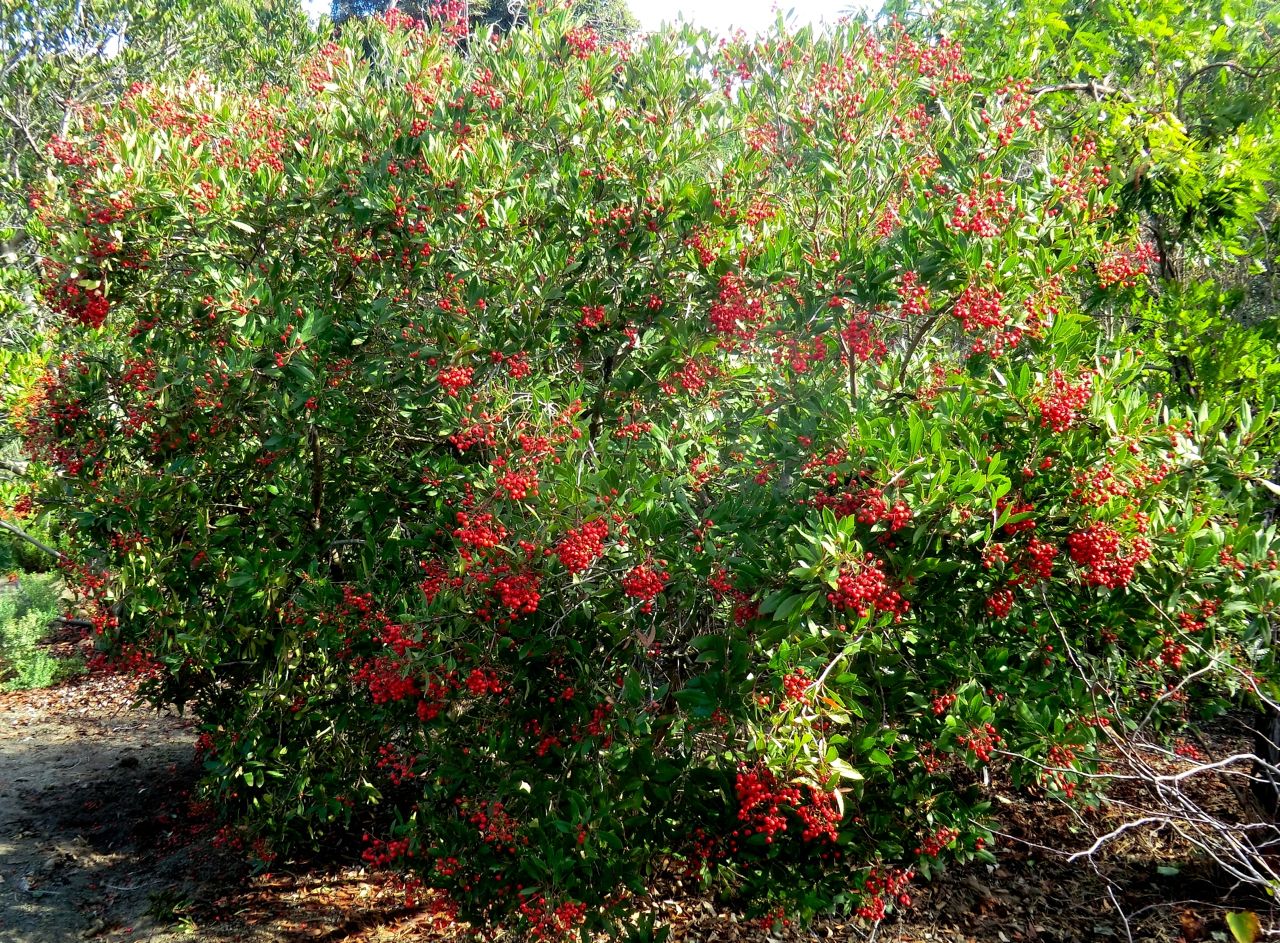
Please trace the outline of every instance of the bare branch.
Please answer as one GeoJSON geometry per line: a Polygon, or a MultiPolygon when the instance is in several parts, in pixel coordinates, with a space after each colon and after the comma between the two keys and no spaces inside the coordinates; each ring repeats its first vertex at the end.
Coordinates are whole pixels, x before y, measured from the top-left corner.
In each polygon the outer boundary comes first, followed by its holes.
{"type": "Polygon", "coordinates": [[[1063,83],[1041,87],[1032,91],[1033,99],[1037,100],[1042,96],[1064,92],[1086,93],[1093,96],[1096,101],[1105,98],[1117,98],[1129,103],[1134,103],[1133,95],[1122,89],[1117,89],[1095,80],[1085,82],[1063,83]]]}
{"type": "Polygon", "coordinates": [[[1181,116],[1183,105],[1183,99],[1186,92],[1197,79],[1213,71],[1222,70],[1231,71],[1252,79],[1260,77],[1265,70],[1261,67],[1254,69],[1244,67],[1233,61],[1228,60],[1211,63],[1193,71],[1182,82],[1179,87],[1176,99],[1175,112],[1181,116]]]}
{"type": "Polygon", "coordinates": [[[0,518],[0,527],[14,534],[25,541],[35,546],[44,552],[58,559],[62,559],[64,554],[28,534],[20,528],[0,518]]]}
{"type": "Polygon", "coordinates": [[[45,164],[50,164],[50,159],[34,139],[28,126],[6,108],[0,104],[0,115],[12,125],[24,138],[32,152],[45,164]]]}

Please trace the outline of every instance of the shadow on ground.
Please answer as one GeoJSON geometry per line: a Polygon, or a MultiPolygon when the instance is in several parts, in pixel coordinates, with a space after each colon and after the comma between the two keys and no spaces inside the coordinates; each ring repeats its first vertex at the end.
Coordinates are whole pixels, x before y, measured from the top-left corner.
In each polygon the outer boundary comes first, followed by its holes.
{"type": "Polygon", "coordinates": [[[180,929],[181,909],[211,885],[237,878],[244,867],[213,850],[199,835],[205,826],[187,816],[187,794],[196,775],[188,720],[129,708],[133,687],[122,678],[81,679],[50,691],[0,695],[0,939],[7,943],[48,943],[95,938],[103,940],[164,940],[180,929]]]}

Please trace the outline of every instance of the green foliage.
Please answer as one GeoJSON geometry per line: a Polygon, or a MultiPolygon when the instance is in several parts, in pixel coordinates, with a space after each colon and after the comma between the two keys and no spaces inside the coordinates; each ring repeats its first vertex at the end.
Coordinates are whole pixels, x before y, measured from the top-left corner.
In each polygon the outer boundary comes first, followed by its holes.
{"type": "Polygon", "coordinates": [[[1254,943],[1259,937],[1261,933],[1260,921],[1256,913],[1250,912],[1234,912],[1226,914],[1226,922],[1234,940],[1238,943],[1254,943]]]}
{"type": "MultiPolygon", "coordinates": [[[[444,3],[419,0],[392,3],[388,0],[332,0],[330,11],[331,21],[340,25],[353,16],[383,15],[390,7],[400,14],[424,21],[465,14],[473,29],[491,29],[498,32],[505,32],[527,23],[527,10],[530,5],[522,0],[470,0],[464,3],[459,0],[444,3]]],[[[575,0],[573,7],[576,15],[589,25],[606,41],[620,40],[636,32],[640,26],[624,0],[575,0]]]]}
{"type": "MultiPolygon", "coordinates": [[[[27,574],[20,577],[17,590],[0,589],[0,690],[18,690],[45,687],[79,670],[82,666],[77,661],[54,659],[40,645],[47,633],[49,623],[60,614],[58,601],[62,588],[57,577],[27,574]]],[[[7,584],[8,578],[0,566],[0,580],[7,584]]]]}
{"type": "MultiPolygon", "coordinates": [[[[0,4],[0,207],[0,514],[13,504],[47,469],[23,461],[12,433],[11,416],[51,353],[48,332],[51,314],[39,290],[41,256],[26,232],[31,192],[50,171],[60,138],[73,124],[77,111],[116,102],[134,86],[196,74],[249,89],[295,77],[300,62],[320,44],[321,36],[293,0],[32,0],[0,4]]],[[[0,533],[0,568],[46,569],[50,563],[29,545],[0,533]]]]}
{"type": "Polygon", "coordinates": [[[38,575],[27,575],[20,578],[20,589],[17,595],[18,603],[15,609],[15,616],[20,617],[32,611],[57,611],[62,589],[59,579],[55,576],[44,574],[38,575]]]}
{"type": "Polygon", "coordinates": [[[371,864],[392,864],[447,892],[461,915],[549,938],[617,923],[660,866],[676,867],[765,912],[839,908],[873,920],[908,902],[907,882],[952,860],[991,860],[986,771],[1068,798],[1085,792],[1109,729],[1157,737],[1277,687],[1268,624],[1279,596],[1266,454],[1276,417],[1245,370],[1218,378],[1214,403],[1193,387],[1164,402],[1170,374],[1126,323],[1147,304],[1139,221],[1118,207],[1127,180],[1086,140],[1066,139],[1033,118],[1031,93],[974,79],[954,42],[921,43],[900,26],[719,43],[693,29],[611,46],[564,10],[496,39],[391,18],[354,20],[279,86],[251,92],[199,80],[153,85],[82,117],[35,198],[31,229],[48,260],[41,288],[60,317],[59,354],[17,410],[27,455],[51,472],[40,501],[69,524],[70,572],[106,644],[155,668],[152,697],[199,714],[208,790],[262,853],[360,828],[371,864]]]}
{"type": "MultiPolygon", "coordinates": [[[[977,72],[1027,83],[1042,120],[1069,133],[1087,135],[1125,183],[1116,192],[1119,207],[1155,252],[1143,286],[1148,296],[1130,307],[1104,295],[1093,300],[1095,313],[1143,336],[1160,369],[1173,379],[1164,392],[1184,404],[1247,390],[1257,403],[1277,394],[1274,357],[1280,264],[1280,61],[1280,8],[1273,3],[1164,0],[1136,5],[1055,0],[979,0],[944,5],[918,29],[952,35],[966,44],[977,72]]],[[[905,13],[910,4],[890,4],[889,9],[905,13]]]]}
{"type": "MultiPolygon", "coordinates": [[[[1244,303],[1243,289],[1225,290],[1213,281],[1201,281],[1185,285],[1170,281],[1162,294],[1147,295],[1134,305],[1155,351],[1159,352],[1168,381],[1161,391],[1175,401],[1183,398],[1202,399],[1212,402],[1244,400],[1256,403],[1264,402],[1280,391],[1280,364],[1274,354],[1280,346],[1280,318],[1271,316],[1252,324],[1242,323],[1236,315],[1244,303]]],[[[1258,443],[1265,449],[1271,449],[1270,443],[1258,443]]]]}
{"type": "MultiPolygon", "coordinates": [[[[36,574],[44,574],[54,570],[57,560],[29,542],[3,529],[0,529],[0,575],[21,571],[36,574]]],[[[23,521],[24,531],[46,545],[58,549],[61,540],[41,525],[23,521]]]]}
{"type": "Polygon", "coordinates": [[[320,41],[296,0],[34,0],[0,5],[0,36],[4,37],[0,92],[0,325],[0,349],[15,343],[24,348],[38,338],[44,323],[34,290],[38,265],[24,231],[30,187],[49,169],[51,143],[69,128],[77,110],[119,100],[133,84],[199,72],[246,87],[277,82],[295,73],[299,63],[320,41]]]}

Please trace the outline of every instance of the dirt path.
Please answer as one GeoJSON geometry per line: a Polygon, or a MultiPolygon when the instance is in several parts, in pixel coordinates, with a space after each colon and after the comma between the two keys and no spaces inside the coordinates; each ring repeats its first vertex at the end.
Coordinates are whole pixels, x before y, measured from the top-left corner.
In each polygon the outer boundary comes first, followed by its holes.
{"type": "MultiPolygon", "coordinates": [[[[130,707],[134,685],[120,677],[82,679],[47,691],[0,694],[0,904],[0,940],[4,943],[56,943],[93,938],[105,941],[176,941],[182,905],[198,896],[201,884],[227,877],[226,864],[199,853],[200,845],[188,841],[191,822],[183,821],[184,793],[194,776],[190,721],[130,707]]],[[[225,938],[246,939],[241,932],[225,938]]]]}
{"type": "Polygon", "coordinates": [[[443,937],[430,931],[430,914],[405,908],[392,882],[341,862],[287,863],[275,873],[253,876],[242,854],[215,848],[213,825],[194,812],[189,793],[198,775],[191,721],[136,705],[136,682],[120,676],[81,677],[47,690],[0,694],[0,943],[72,943],[88,939],[102,943],[283,943],[302,940],[349,943],[443,937]]]}

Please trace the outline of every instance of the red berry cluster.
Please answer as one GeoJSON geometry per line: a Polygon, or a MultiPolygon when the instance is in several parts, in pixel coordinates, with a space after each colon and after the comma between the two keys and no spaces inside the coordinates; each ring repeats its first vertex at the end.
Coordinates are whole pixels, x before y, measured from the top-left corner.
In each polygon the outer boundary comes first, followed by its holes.
{"type": "Polygon", "coordinates": [[[423,560],[418,563],[423,576],[418,585],[428,603],[432,602],[439,594],[446,587],[455,585],[455,579],[450,577],[448,571],[442,562],[438,560],[423,560]]]}
{"type": "Polygon", "coordinates": [[[1053,545],[1034,538],[1029,543],[1027,549],[1029,560],[1027,567],[1031,575],[1037,580],[1048,580],[1052,578],[1053,566],[1059,551],[1053,545]]]}
{"type": "Polygon", "coordinates": [[[362,854],[362,858],[374,868],[385,868],[405,858],[413,856],[409,838],[388,840],[374,839],[366,833],[363,840],[369,845],[362,854]]]}
{"type": "Polygon", "coordinates": [[[599,38],[595,31],[589,26],[580,26],[569,29],[564,35],[565,41],[572,51],[575,57],[581,59],[586,59],[597,50],[599,43],[599,38]]]}
{"type": "Polygon", "coordinates": [[[642,601],[641,612],[648,613],[654,609],[654,599],[663,591],[670,575],[664,571],[658,571],[645,564],[641,564],[632,568],[622,579],[623,588],[626,595],[642,601]]]}
{"type": "Polygon", "coordinates": [[[1175,755],[1193,761],[1203,761],[1205,757],[1203,753],[1194,745],[1189,743],[1184,740],[1179,740],[1176,744],[1174,750],[1175,755]]]}
{"type": "Polygon", "coordinates": [[[910,869],[888,869],[883,871],[873,868],[862,886],[866,896],[863,904],[857,909],[858,916],[865,920],[880,921],[886,916],[888,903],[893,902],[903,908],[910,906],[912,900],[907,892],[907,886],[914,877],[914,872],[910,869]]]}
{"type": "Polygon", "coordinates": [[[1162,640],[1162,648],[1159,656],[1162,663],[1173,669],[1181,669],[1188,647],[1169,636],[1164,636],[1162,640]]]}
{"type": "Polygon", "coordinates": [[[457,397],[461,390],[471,385],[475,368],[468,366],[456,366],[443,369],[437,374],[437,380],[446,394],[451,397],[457,397]]]}
{"type": "Polygon", "coordinates": [[[494,672],[477,668],[472,670],[464,681],[464,685],[469,693],[478,697],[492,694],[496,695],[502,693],[505,686],[494,672]]]}
{"type": "MultiPolygon", "coordinates": [[[[904,499],[897,499],[891,506],[885,498],[883,490],[877,487],[849,489],[835,494],[819,494],[812,499],[813,506],[820,508],[830,508],[838,519],[853,515],[860,524],[871,526],[884,521],[891,533],[901,530],[911,522],[912,509],[904,499]]],[[[829,486],[838,483],[838,476],[833,473],[828,476],[829,486]]]]}
{"type": "MultiPolygon", "coordinates": [[[[102,653],[95,654],[87,661],[86,668],[89,674],[123,675],[138,680],[158,677],[165,666],[149,652],[135,645],[125,645],[118,654],[102,653]]],[[[101,616],[95,615],[92,620],[95,624],[95,631],[101,634],[102,629],[98,628],[102,620],[101,616]]]]}
{"type": "Polygon", "coordinates": [[[784,705],[800,702],[804,699],[812,682],[807,673],[802,667],[793,672],[786,674],[783,679],[784,705]]]}
{"type": "Polygon", "coordinates": [[[517,844],[528,844],[528,837],[519,835],[519,823],[506,812],[503,803],[499,801],[482,802],[469,799],[461,798],[454,801],[465,820],[475,827],[483,841],[501,851],[505,850],[509,854],[515,854],[517,844]]]}
{"type": "Polygon", "coordinates": [[[909,611],[910,605],[896,590],[892,589],[884,572],[882,561],[868,553],[861,562],[847,567],[839,573],[836,591],[827,594],[828,601],[836,608],[852,610],[860,617],[870,616],[873,611],[894,613],[895,619],[899,619],[909,611]]]}
{"type": "Polygon", "coordinates": [[[621,424],[614,428],[613,435],[618,438],[628,439],[633,441],[638,440],[653,429],[653,424],[645,421],[634,421],[623,424],[621,424]]]}
{"type": "Polygon", "coordinates": [[[668,377],[659,383],[660,388],[668,397],[677,393],[677,385],[684,393],[697,394],[706,389],[710,381],[720,376],[722,372],[719,366],[704,357],[697,357],[686,361],[668,377]]]}
{"type": "Polygon", "coordinates": [[[519,913],[529,922],[529,933],[536,940],[557,940],[570,938],[574,929],[585,920],[586,905],[573,902],[564,902],[554,908],[549,908],[545,896],[537,895],[523,899],[519,907],[519,913]]]}
{"type": "Polygon", "coordinates": [[[717,301],[710,306],[709,317],[712,330],[723,337],[746,341],[753,339],[766,320],[766,313],[762,300],[748,296],[740,278],[731,274],[722,277],[717,301]]]}
{"type": "Polygon", "coordinates": [[[1091,399],[1093,390],[1093,377],[1091,372],[1084,371],[1077,382],[1071,383],[1060,370],[1054,370],[1050,377],[1048,387],[1037,396],[1036,403],[1040,411],[1042,427],[1048,427],[1055,433],[1064,433],[1074,424],[1091,399]]]}
{"type": "Polygon", "coordinates": [[[977,285],[969,285],[957,297],[952,310],[953,315],[960,320],[963,330],[968,333],[983,329],[995,329],[1003,327],[1008,321],[1008,315],[1002,307],[1003,295],[997,290],[984,288],[977,285]]]}
{"type": "Polygon", "coordinates": [[[995,727],[988,723],[980,727],[972,727],[968,735],[961,735],[957,737],[957,743],[963,749],[971,749],[980,762],[989,762],[993,751],[1002,740],[995,727]]]}
{"type": "Polygon", "coordinates": [[[944,849],[959,837],[959,829],[947,827],[942,827],[923,837],[919,846],[915,848],[915,854],[920,856],[936,858],[944,849]]]}
{"type": "Polygon", "coordinates": [[[923,316],[930,310],[929,289],[926,285],[922,284],[919,275],[915,272],[909,271],[902,274],[898,293],[901,303],[901,312],[904,317],[910,318],[923,316]]]}
{"type": "Polygon", "coordinates": [[[1135,246],[1125,247],[1109,244],[1104,247],[1104,254],[1097,264],[1097,275],[1099,286],[1105,289],[1117,285],[1123,288],[1133,287],[1141,276],[1149,272],[1158,259],[1156,249],[1150,244],[1143,243],[1135,246]]]}
{"type": "Polygon", "coordinates": [[[1112,165],[1096,163],[1097,143],[1091,140],[1082,140],[1079,135],[1072,135],[1073,152],[1068,152],[1062,160],[1061,170],[1051,181],[1054,187],[1058,189],[1064,200],[1080,210],[1087,205],[1089,194],[1105,186],[1112,165]]]}
{"type": "Polygon", "coordinates": [[[1115,529],[1101,522],[1094,522],[1085,529],[1071,534],[1067,539],[1068,552],[1073,562],[1085,569],[1082,579],[1086,584],[1114,589],[1126,586],[1132,578],[1137,565],[1150,557],[1151,545],[1149,540],[1140,537],[1135,539],[1129,552],[1123,552],[1121,536],[1115,529]]]}
{"type": "Polygon", "coordinates": [[[786,910],[782,907],[778,907],[760,916],[756,922],[758,927],[763,930],[769,931],[779,926],[784,928],[791,927],[791,920],[786,917],[786,910]]]}
{"type": "Polygon", "coordinates": [[[859,312],[854,314],[846,325],[840,332],[840,339],[845,356],[863,362],[873,361],[880,362],[886,355],[888,350],[874,323],[866,312],[859,312]]]}
{"type": "Polygon", "coordinates": [[[1008,616],[1014,605],[1014,595],[1010,589],[1002,589],[994,592],[988,597],[985,603],[985,607],[988,614],[997,619],[1002,619],[1008,616]]]}
{"type": "Polygon", "coordinates": [[[840,811],[832,794],[824,793],[810,787],[808,791],[810,804],[797,807],[795,811],[802,824],[801,841],[806,842],[822,841],[833,846],[838,839],[837,824],[841,818],[840,811]]]}
{"type": "Polygon", "coordinates": [[[535,496],[539,495],[539,484],[536,470],[532,468],[521,470],[514,470],[505,472],[497,479],[497,491],[506,493],[507,498],[517,501],[523,500],[531,494],[535,496]]]}
{"type": "Polygon", "coordinates": [[[745,837],[755,834],[764,835],[766,843],[772,844],[775,834],[787,831],[787,820],[782,811],[784,807],[796,808],[802,803],[801,790],[795,786],[781,786],[772,771],[762,766],[740,769],[736,777],[735,790],[739,806],[738,819],[746,824],[733,835],[745,837]]]}
{"type": "MultiPolygon", "coordinates": [[[[613,711],[613,704],[602,702],[593,707],[591,717],[585,729],[587,734],[593,736],[600,736],[604,734],[609,719],[613,711]]],[[[575,724],[574,741],[580,741],[581,735],[575,724]]],[[[612,737],[605,738],[611,743],[612,737]]]]}
{"type": "MultiPolygon", "coordinates": [[[[950,229],[983,238],[992,238],[1000,235],[1011,219],[1013,211],[1006,192],[998,186],[992,186],[984,192],[975,186],[966,193],[957,194],[949,223],[950,229]]],[[[985,172],[982,177],[987,180],[992,176],[985,172]]],[[[966,325],[965,330],[971,329],[966,325]]]]}
{"type": "Polygon", "coordinates": [[[604,553],[604,541],[608,534],[608,523],[603,519],[597,519],[585,523],[578,528],[569,530],[556,546],[554,552],[565,568],[571,573],[576,574],[584,571],[604,553]]]}
{"type": "Polygon", "coordinates": [[[404,756],[394,744],[385,744],[379,748],[379,758],[376,764],[377,768],[387,770],[390,781],[395,785],[399,785],[406,781],[411,780],[416,775],[413,768],[416,758],[404,756]]]}
{"type": "Polygon", "coordinates": [[[493,583],[493,593],[500,605],[513,617],[536,612],[541,598],[540,590],[540,579],[536,574],[523,573],[506,576],[493,583]]]}
{"type": "MultiPolygon", "coordinates": [[[[1009,498],[997,498],[997,510],[1002,514],[1008,506],[1010,517],[1015,516],[1034,513],[1036,509],[1034,504],[1027,502],[1013,502],[1011,507],[1009,498]]],[[[1002,530],[1006,535],[1013,536],[1021,532],[1035,529],[1037,525],[1034,517],[1027,517],[1018,521],[1011,521],[1002,526],[1002,530]]]]}
{"type": "Polygon", "coordinates": [[[46,144],[46,150],[53,159],[69,167],[83,166],[92,167],[97,165],[98,161],[74,142],[55,134],[46,144]]]}
{"type": "MultiPolygon", "coordinates": [[[[34,512],[34,500],[30,494],[22,494],[14,503],[9,513],[16,519],[23,519],[28,517],[34,512]]],[[[6,516],[4,510],[0,509],[0,517],[6,516]]]]}
{"type": "Polygon", "coordinates": [[[74,321],[91,328],[98,328],[103,325],[110,311],[110,303],[100,287],[84,289],[72,281],[59,281],[47,287],[44,293],[46,301],[53,310],[74,321]]]}
{"type": "Polygon", "coordinates": [[[415,638],[412,630],[393,622],[382,613],[376,614],[382,623],[379,632],[379,640],[398,655],[403,656],[410,650],[422,648],[424,643],[420,638],[415,638]]]}
{"type": "Polygon", "coordinates": [[[379,657],[364,664],[352,675],[352,680],[366,685],[375,704],[394,702],[416,697],[419,689],[416,680],[404,675],[404,666],[394,659],[379,657]]]}
{"type": "MultiPolygon", "coordinates": [[[[506,527],[490,513],[481,513],[473,517],[464,512],[457,512],[456,517],[457,527],[453,532],[453,536],[466,546],[475,548],[483,551],[498,546],[507,535],[506,527]]],[[[465,559],[470,559],[465,550],[462,554],[465,559]]]]}
{"type": "Polygon", "coordinates": [[[598,327],[604,323],[607,318],[604,306],[582,306],[581,311],[581,317],[578,324],[585,329],[592,329],[598,327]]]}
{"type": "Polygon", "coordinates": [[[837,838],[836,825],[841,817],[833,796],[811,788],[780,784],[775,774],[763,765],[740,768],[735,780],[735,791],[739,804],[738,819],[744,825],[731,833],[732,847],[736,848],[739,840],[755,835],[763,836],[766,844],[773,844],[775,837],[788,830],[788,819],[784,813],[789,810],[798,818],[803,826],[800,837],[803,842],[823,841],[834,845],[837,838]]]}
{"type": "Polygon", "coordinates": [[[1220,600],[1212,599],[1202,601],[1193,611],[1184,611],[1178,615],[1179,626],[1183,632],[1192,634],[1202,631],[1207,627],[1209,620],[1216,615],[1221,604],[1220,600]]]}
{"type": "Polygon", "coordinates": [[[994,543],[989,545],[984,549],[982,557],[982,564],[984,568],[989,569],[996,568],[997,564],[1008,563],[1008,557],[1004,545],[998,543],[994,543]]]}
{"type": "Polygon", "coordinates": [[[505,367],[510,377],[516,381],[532,374],[533,368],[529,362],[527,352],[520,351],[505,357],[505,367]]]}
{"type": "Polygon", "coordinates": [[[1055,744],[1051,746],[1047,754],[1046,765],[1054,769],[1043,772],[1042,778],[1049,786],[1055,787],[1065,793],[1068,798],[1073,798],[1076,791],[1076,782],[1071,778],[1077,756],[1075,750],[1068,746],[1055,744]]]}

